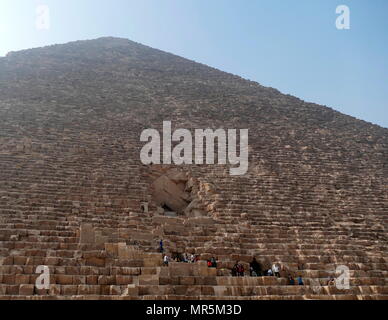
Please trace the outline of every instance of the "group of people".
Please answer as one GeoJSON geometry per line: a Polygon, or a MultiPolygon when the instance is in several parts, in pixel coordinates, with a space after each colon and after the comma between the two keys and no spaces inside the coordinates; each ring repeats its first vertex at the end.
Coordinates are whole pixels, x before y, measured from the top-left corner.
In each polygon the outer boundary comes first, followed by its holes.
{"type": "MultiPolygon", "coordinates": [[[[257,261],[255,257],[254,257],[252,261],[250,263],[249,268],[250,276],[256,277],[259,276],[273,276],[280,277],[280,270],[281,266],[275,262],[272,266],[272,267],[267,270],[263,270],[261,264],[257,261]]],[[[244,266],[238,261],[235,262],[237,263],[233,266],[232,271],[232,276],[244,276],[244,266]]]]}
{"type": "MultiPolygon", "coordinates": [[[[254,277],[265,276],[270,276],[281,277],[280,272],[282,270],[284,270],[279,263],[273,263],[270,269],[264,270],[259,262],[254,257],[249,265],[249,270],[250,276],[254,277]]],[[[192,254],[190,255],[186,253],[182,254],[178,254],[176,253],[170,257],[166,254],[163,255],[163,265],[168,266],[170,261],[178,262],[193,263],[197,262],[200,256],[192,254]]],[[[245,272],[244,265],[237,260],[231,271],[232,276],[243,277],[245,276],[245,272]]],[[[296,283],[299,285],[304,285],[304,283],[301,275],[299,275],[296,280],[289,273],[287,277],[289,285],[295,285],[296,283]]],[[[207,260],[208,267],[213,268],[217,268],[217,259],[213,257],[207,260]]],[[[159,250],[162,254],[164,251],[163,240],[161,239],[159,243],[159,250]]],[[[298,264],[298,270],[301,270],[301,266],[298,264]]],[[[333,280],[330,279],[332,283],[333,280]]]]}
{"type": "Polygon", "coordinates": [[[244,266],[240,263],[238,262],[240,261],[236,261],[236,264],[233,266],[232,271],[232,276],[242,276],[243,278],[244,274],[244,270],[245,272],[244,266]]]}
{"type": "MultiPolygon", "coordinates": [[[[249,270],[250,276],[254,277],[263,276],[270,276],[281,277],[280,270],[284,270],[279,263],[274,263],[268,270],[263,270],[261,264],[257,261],[255,256],[249,264],[249,270]]],[[[239,263],[237,260],[231,271],[232,276],[244,276],[245,272],[243,264],[239,263]]],[[[304,285],[304,283],[301,274],[297,278],[295,283],[295,281],[291,274],[288,274],[288,281],[289,285],[295,285],[296,281],[298,285],[304,285]]]]}
{"type": "MultiPolygon", "coordinates": [[[[295,280],[290,273],[289,275],[288,273],[288,284],[291,285],[295,285],[295,280]]],[[[299,275],[296,280],[299,286],[300,285],[304,285],[304,283],[301,275],[299,275]]]]}
{"type": "MultiPolygon", "coordinates": [[[[262,270],[262,268],[261,264],[257,261],[255,257],[254,257],[252,261],[250,262],[249,269],[250,276],[256,277],[259,276],[271,276],[276,275],[274,276],[280,277],[280,268],[278,264],[273,264],[272,268],[271,268],[267,270],[262,270]]],[[[245,270],[243,264],[239,263],[239,261],[236,261],[235,265],[233,267],[231,272],[233,277],[234,276],[244,276],[245,274],[245,270]]]]}
{"type": "Polygon", "coordinates": [[[199,260],[199,256],[197,255],[192,254],[190,255],[186,253],[182,254],[174,254],[170,257],[169,255],[165,254],[163,256],[163,264],[167,266],[170,261],[176,262],[193,263],[197,262],[199,260]]]}

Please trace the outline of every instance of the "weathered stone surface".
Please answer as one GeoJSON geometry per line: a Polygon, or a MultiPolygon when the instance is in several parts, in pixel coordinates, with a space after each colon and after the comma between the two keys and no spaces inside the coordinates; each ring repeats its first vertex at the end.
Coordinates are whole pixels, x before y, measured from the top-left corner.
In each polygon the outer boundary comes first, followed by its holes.
{"type": "Polygon", "coordinates": [[[82,224],[80,228],[80,243],[94,243],[95,241],[95,233],[93,225],[89,224],[82,224]]]}
{"type": "Polygon", "coordinates": [[[159,276],[157,275],[140,275],[138,279],[139,281],[139,285],[159,285],[159,276]]]}
{"type": "Polygon", "coordinates": [[[34,285],[25,284],[21,284],[23,285],[20,285],[19,290],[19,295],[20,295],[24,296],[23,295],[27,296],[35,294],[34,293],[34,285]]]}
{"type": "Polygon", "coordinates": [[[187,207],[189,200],[189,195],[185,192],[183,188],[178,185],[177,183],[167,176],[162,176],[156,180],[153,185],[154,194],[153,195],[156,203],[161,206],[166,205],[174,211],[177,212],[181,212],[187,207]]]}

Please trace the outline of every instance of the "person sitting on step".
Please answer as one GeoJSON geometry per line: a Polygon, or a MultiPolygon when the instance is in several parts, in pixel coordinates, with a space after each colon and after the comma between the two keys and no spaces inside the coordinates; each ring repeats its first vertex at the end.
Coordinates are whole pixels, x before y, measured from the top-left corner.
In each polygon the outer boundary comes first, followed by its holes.
{"type": "Polygon", "coordinates": [[[217,268],[217,262],[215,257],[212,257],[210,261],[211,261],[211,267],[213,268],[217,268]]]}
{"type": "Polygon", "coordinates": [[[288,276],[288,281],[289,285],[294,285],[295,284],[295,280],[294,279],[291,275],[290,273],[288,276]]]}
{"type": "Polygon", "coordinates": [[[241,263],[238,263],[237,271],[237,275],[243,277],[244,277],[244,270],[245,272],[244,267],[241,263]]]}
{"type": "Polygon", "coordinates": [[[261,266],[259,262],[258,263],[255,257],[253,257],[253,259],[250,264],[250,275],[253,276],[261,276],[261,266]],[[252,274],[255,273],[255,275],[252,274]]]}
{"type": "Polygon", "coordinates": [[[334,286],[335,284],[335,279],[332,275],[328,280],[327,282],[327,286],[334,286]]]}
{"type": "Polygon", "coordinates": [[[233,267],[232,270],[232,276],[238,276],[238,272],[239,264],[237,260],[236,263],[233,267]]]}
{"type": "Polygon", "coordinates": [[[301,275],[299,275],[297,279],[298,283],[298,285],[304,285],[304,283],[301,275]]]}

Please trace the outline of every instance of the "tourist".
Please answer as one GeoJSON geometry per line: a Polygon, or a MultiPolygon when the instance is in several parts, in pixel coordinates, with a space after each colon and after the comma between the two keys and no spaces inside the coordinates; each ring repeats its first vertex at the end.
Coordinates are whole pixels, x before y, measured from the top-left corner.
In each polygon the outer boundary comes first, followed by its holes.
{"type": "Polygon", "coordinates": [[[301,275],[299,275],[297,279],[298,283],[298,285],[304,285],[304,283],[301,275]]]}
{"type": "Polygon", "coordinates": [[[194,263],[195,262],[195,258],[194,254],[191,254],[190,259],[190,263],[194,263]]]}
{"type": "Polygon", "coordinates": [[[295,285],[295,281],[293,277],[292,277],[290,273],[288,276],[288,279],[289,285],[295,285]]]}
{"type": "Polygon", "coordinates": [[[272,269],[268,269],[267,272],[267,276],[273,276],[273,274],[272,269]]]}
{"type": "Polygon", "coordinates": [[[239,264],[237,260],[236,263],[233,267],[232,270],[232,276],[238,276],[238,268],[239,264]]]}
{"type": "Polygon", "coordinates": [[[216,268],[217,268],[217,262],[215,258],[216,257],[212,257],[211,260],[211,267],[216,268]]]}
{"type": "Polygon", "coordinates": [[[244,270],[245,272],[244,267],[243,265],[239,263],[237,267],[237,275],[243,277],[244,277],[244,270]]]}
{"type": "Polygon", "coordinates": [[[278,264],[274,263],[272,266],[272,271],[274,275],[274,276],[279,277],[280,277],[280,269],[278,264]]]}
{"type": "Polygon", "coordinates": [[[335,278],[332,276],[328,279],[327,284],[329,286],[334,286],[335,284],[335,278]]]}
{"type": "Polygon", "coordinates": [[[163,240],[161,239],[159,243],[159,250],[162,254],[164,251],[163,244],[163,240]]]}
{"type": "Polygon", "coordinates": [[[164,266],[168,266],[169,262],[169,258],[168,255],[164,255],[163,260],[163,264],[164,266]]]}
{"type": "Polygon", "coordinates": [[[253,259],[250,264],[250,273],[252,277],[253,273],[257,274],[254,276],[260,276],[261,274],[261,267],[260,262],[259,264],[254,256],[253,259]]]}
{"type": "Polygon", "coordinates": [[[212,264],[210,260],[207,260],[207,265],[209,268],[212,267],[212,264]]]}

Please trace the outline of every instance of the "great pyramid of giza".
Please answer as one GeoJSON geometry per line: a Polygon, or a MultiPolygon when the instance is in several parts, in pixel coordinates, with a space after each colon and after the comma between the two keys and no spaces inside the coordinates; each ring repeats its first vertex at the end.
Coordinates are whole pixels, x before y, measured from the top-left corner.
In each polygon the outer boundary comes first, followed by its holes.
{"type": "Polygon", "coordinates": [[[388,220],[388,129],[345,115],[327,107],[314,104],[198,63],[124,39],[108,37],[9,53],[0,63],[0,299],[380,299],[388,299],[388,266],[386,225],[388,220]],[[151,128],[161,131],[163,121],[170,121],[174,129],[249,129],[249,166],[245,175],[230,175],[231,164],[143,164],[140,160],[140,152],[145,143],[139,140],[143,130],[151,128]],[[249,264],[254,256],[265,271],[277,262],[281,268],[279,276],[250,276],[249,264]],[[170,261],[169,266],[163,266],[163,253],[158,251],[161,238],[167,256],[197,255],[199,261],[192,263],[170,261]],[[332,277],[340,277],[338,267],[348,269],[348,288],[341,288],[327,282],[332,277]],[[37,287],[37,280],[45,267],[49,273],[49,286],[37,287]],[[245,267],[245,276],[232,277],[231,270],[237,261],[245,267]],[[288,275],[303,278],[304,285],[290,285],[288,275]],[[217,268],[209,268],[206,261],[213,257],[217,258],[217,268]]]}

